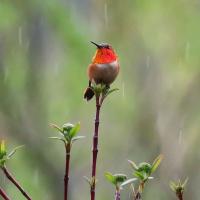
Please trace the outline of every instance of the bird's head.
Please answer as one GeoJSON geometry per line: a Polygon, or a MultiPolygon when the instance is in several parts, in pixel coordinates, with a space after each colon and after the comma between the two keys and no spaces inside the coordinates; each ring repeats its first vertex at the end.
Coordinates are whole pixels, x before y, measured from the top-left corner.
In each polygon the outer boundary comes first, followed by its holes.
{"type": "Polygon", "coordinates": [[[91,43],[95,45],[97,48],[96,52],[92,60],[93,63],[103,64],[105,63],[109,63],[113,62],[117,60],[117,55],[113,49],[112,46],[106,43],[102,43],[98,44],[94,42],[91,41],[91,43]]]}

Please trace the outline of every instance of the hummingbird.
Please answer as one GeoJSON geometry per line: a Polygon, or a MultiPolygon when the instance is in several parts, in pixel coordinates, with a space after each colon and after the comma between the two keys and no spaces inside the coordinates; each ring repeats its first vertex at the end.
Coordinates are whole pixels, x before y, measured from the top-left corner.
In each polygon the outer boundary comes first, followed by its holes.
{"type": "Polygon", "coordinates": [[[102,43],[98,44],[92,41],[90,42],[95,45],[97,48],[95,54],[92,59],[92,63],[88,66],[87,72],[89,79],[89,84],[85,91],[84,95],[84,99],[88,101],[92,99],[94,95],[94,92],[91,87],[92,83],[97,84],[103,84],[107,87],[109,88],[111,83],[113,83],[117,76],[119,72],[120,66],[118,61],[118,57],[111,45],[106,43],[102,43]]]}

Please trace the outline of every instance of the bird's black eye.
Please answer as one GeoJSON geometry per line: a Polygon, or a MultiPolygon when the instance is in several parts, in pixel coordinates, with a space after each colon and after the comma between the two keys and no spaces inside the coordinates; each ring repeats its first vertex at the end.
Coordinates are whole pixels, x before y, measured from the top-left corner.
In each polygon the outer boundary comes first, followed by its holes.
{"type": "Polygon", "coordinates": [[[109,45],[105,45],[105,48],[110,49],[110,46],[109,45]]]}

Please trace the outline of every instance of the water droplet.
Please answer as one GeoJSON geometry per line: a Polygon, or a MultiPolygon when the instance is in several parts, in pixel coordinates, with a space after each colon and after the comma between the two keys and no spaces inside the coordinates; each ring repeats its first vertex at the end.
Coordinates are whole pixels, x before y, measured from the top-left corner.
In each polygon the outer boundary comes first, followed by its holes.
{"type": "Polygon", "coordinates": [[[125,96],[125,83],[123,81],[122,86],[122,95],[124,99],[125,96]]]}
{"type": "Polygon", "coordinates": [[[179,131],[178,143],[181,145],[182,143],[183,132],[181,128],[179,131]]]}
{"type": "Polygon", "coordinates": [[[30,46],[30,41],[28,39],[25,44],[25,48],[27,52],[30,46]]]}
{"type": "Polygon", "coordinates": [[[108,10],[107,3],[105,3],[104,6],[104,18],[105,26],[107,29],[108,23],[108,10]]]}
{"type": "Polygon", "coordinates": [[[185,116],[184,117],[181,121],[180,123],[179,130],[178,143],[181,145],[183,141],[183,130],[184,128],[185,116]]]}
{"type": "Polygon", "coordinates": [[[37,169],[34,171],[33,178],[33,183],[36,185],[38,185],[39,179],[39,173],[37,169]]]}
{"type": "Polygon", "coordinates": [[[21,25],[18,29],[18,39],[19,45],[22,45],[22,29],[21,25]]]}
{"type": "Polygon", "coordinates": [[[60,64],[56,63],[54,68],[55,72],[55,74],[58,74],[59,72],[59,65],[60,64]]]}
{"type": "Polygon", "coordinates": [[[6,179],[7,179],[5,174],[4,176],[3,174],[3,177],[2,184],[6,184],[6,179]]]}
{"type": "Polygon", "coordinates": [[[187,42],[185,48],[185,57],[186,61],[188,61],[190,52],[190,45],[191,47],[190,42],[187,42]]]}
{"type": "Polygon", "coordinates": [[[150,56],[147,56],[146,61],[146,66],[148,70],[150,66],[150,56]]]}
{"type": "Polygon", "coordinates": [[[6,67],[4,73],[4,82],[8,82],[7,81],[9,75],[9,71],[8,67],[6,67]]]}

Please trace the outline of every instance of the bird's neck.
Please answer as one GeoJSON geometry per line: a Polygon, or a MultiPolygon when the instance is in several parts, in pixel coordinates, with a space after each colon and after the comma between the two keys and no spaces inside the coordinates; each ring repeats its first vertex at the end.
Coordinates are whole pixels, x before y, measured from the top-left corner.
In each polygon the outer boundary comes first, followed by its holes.
{"type": "Polygon", "coordinates": [[[97,50],[93,58],[92,63],[94,63],[95,65],[95,63],[99,64],[104,63],[109,63],[113,62],[117,60],[117,56],[115,52],[111,49],[104,48],[100,49],[97,49],[97,50]]]}

